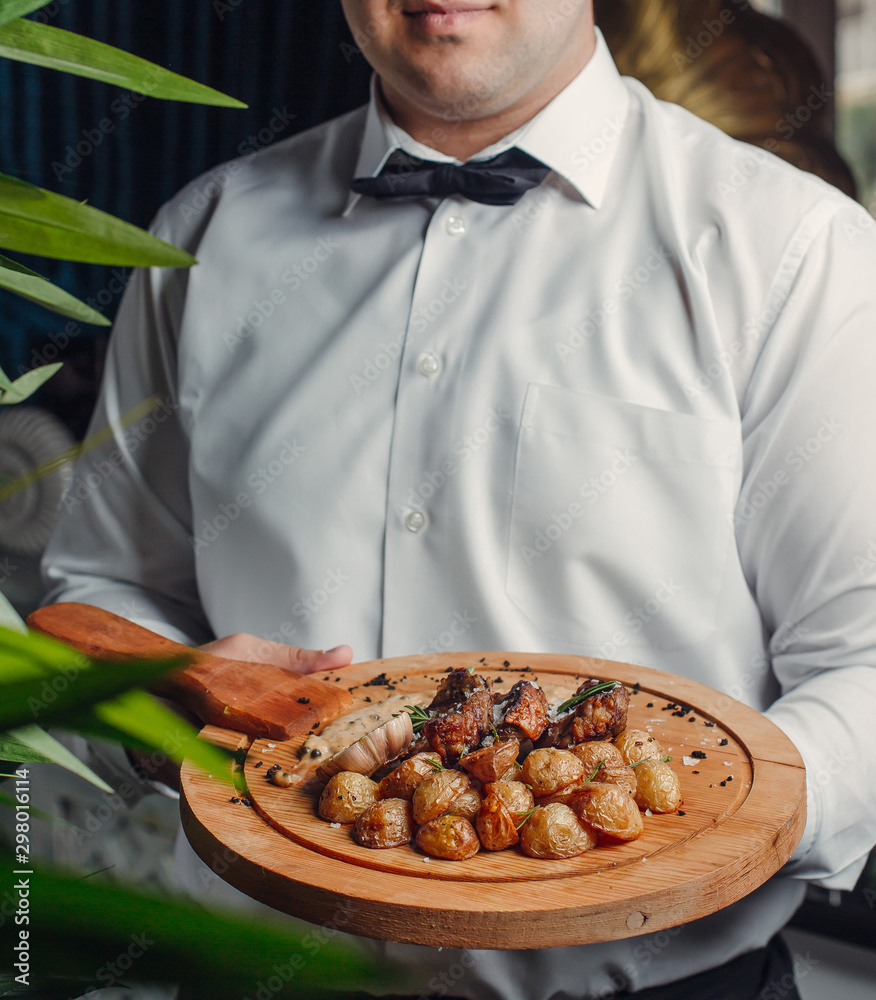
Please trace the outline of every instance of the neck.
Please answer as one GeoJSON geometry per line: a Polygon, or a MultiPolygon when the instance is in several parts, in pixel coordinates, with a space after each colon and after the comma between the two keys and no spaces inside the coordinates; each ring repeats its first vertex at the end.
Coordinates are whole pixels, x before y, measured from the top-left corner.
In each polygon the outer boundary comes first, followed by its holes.
{"type": "Polygon", "coordinates": [[[394,122],[421,144],[463,161],[496,142],[527,123],[575,78],[592,56],[595,49],[595,36],[591,35],[574,58],[565,65],[559,65],[538,85],[507,108],[476,118],[462,119],[450,108],[438,110],[417,104],[410,96],[395,89],[383,78],[379,78],[380,90],[387,109],[394,122]]]}

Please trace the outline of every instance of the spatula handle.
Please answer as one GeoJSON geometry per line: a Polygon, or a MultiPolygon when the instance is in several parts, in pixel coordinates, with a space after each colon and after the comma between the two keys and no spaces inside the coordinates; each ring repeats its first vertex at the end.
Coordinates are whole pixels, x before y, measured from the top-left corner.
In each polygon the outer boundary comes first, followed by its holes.
{"type": "Polygon", "coordinates": [[[95,659],[134,657],[147,658],[166,658],[185,655],[189,661],[186,666],[167,675],[154,689],[183,705],[207,723],[258,737],[283,740],[305,733],[348,709],[352,698],[340,679],[332,684],[280,666],[227,659],[174,642],[119,616],[94,606],[71,602],[48,605],[32,613],[27,620],[31,628],[62,642],[95,659]]]}

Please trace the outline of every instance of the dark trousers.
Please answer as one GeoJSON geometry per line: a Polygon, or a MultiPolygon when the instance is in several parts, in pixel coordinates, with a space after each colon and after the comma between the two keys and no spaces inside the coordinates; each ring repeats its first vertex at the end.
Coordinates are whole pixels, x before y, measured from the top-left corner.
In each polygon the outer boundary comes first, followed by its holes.
{"type": "MultiPolygon", "coordinates": [[[[766,947],[743,955],[717,968],[661,986],[646,989],[634,993],[623,991],[602,996],[600,1000],[693,1000],[801,1000],[797,990],[790,951],[782,938],[776,935],[766,947]]],[[[372,1000],[365,994],[347,995],[344,1000],[372,1000]]],[[[383,1000],[423,1000],[423,997],[390,997],[383,1000]]]]}

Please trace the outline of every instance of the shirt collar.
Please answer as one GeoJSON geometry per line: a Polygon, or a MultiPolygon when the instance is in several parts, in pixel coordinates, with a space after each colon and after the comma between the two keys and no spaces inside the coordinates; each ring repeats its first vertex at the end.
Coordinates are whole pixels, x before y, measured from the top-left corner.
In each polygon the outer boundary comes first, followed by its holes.
{"type": "MultiPolygon", "coordinates": [[[[627,120],[630,97],[601,33],[597,27],[595,53],[574,80],[528,123],[475,155],[472,159],[487,159],[515,145],[540,160],[571,185],[592,206],[598,210],[603,201],[619,139],[627,120]]],[[[366,177],[378,175],[388,158],[398,149],[419,158],[456,163],[454,158],[419,143],[392,121],[381,99],[375,73],[371,82],[371,94],[361,146],[354,177],[366,177]]],[[[350,192],[343,214],[348,215],[362,196],[350,192]]]]}

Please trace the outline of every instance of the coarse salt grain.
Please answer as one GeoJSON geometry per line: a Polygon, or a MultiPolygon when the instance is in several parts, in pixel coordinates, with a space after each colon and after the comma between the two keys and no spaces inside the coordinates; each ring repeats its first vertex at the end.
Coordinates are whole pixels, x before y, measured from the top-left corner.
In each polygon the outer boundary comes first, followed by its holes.
{"type": "Polygon", "coordinates": [[[649,817],[654,815],[650,809],[646,809],[644,815],[649,817]]]}
{"type": "Polygon", "coordinates": [[[423,858],[423,862],[427,864],[430,860],[431,859],[427,856],[423,858]]]}
{"type": "Polygon", "coordinates": [[[268,747],[272,749],[276,747],[276,744],[274,743],[268,743],[268,747]]]}
{"type": "Polygon", "coordinates": [[[333,822],[329,824],[332,828],[336,828],[336,829],[341,827],[341,823],[333,822]]]}
{"type": "Polygon", "coordinates": [[[698,763],[698,759],[693,757],[687,756],[683,756],[683,764],[687,766],[692,766],[698,763]]]}
{"type": "Polygon", "coordinates": [[[732,762],[726,761],[725,761],[722,763],[726,766],[732,766],[732,762]]]}

